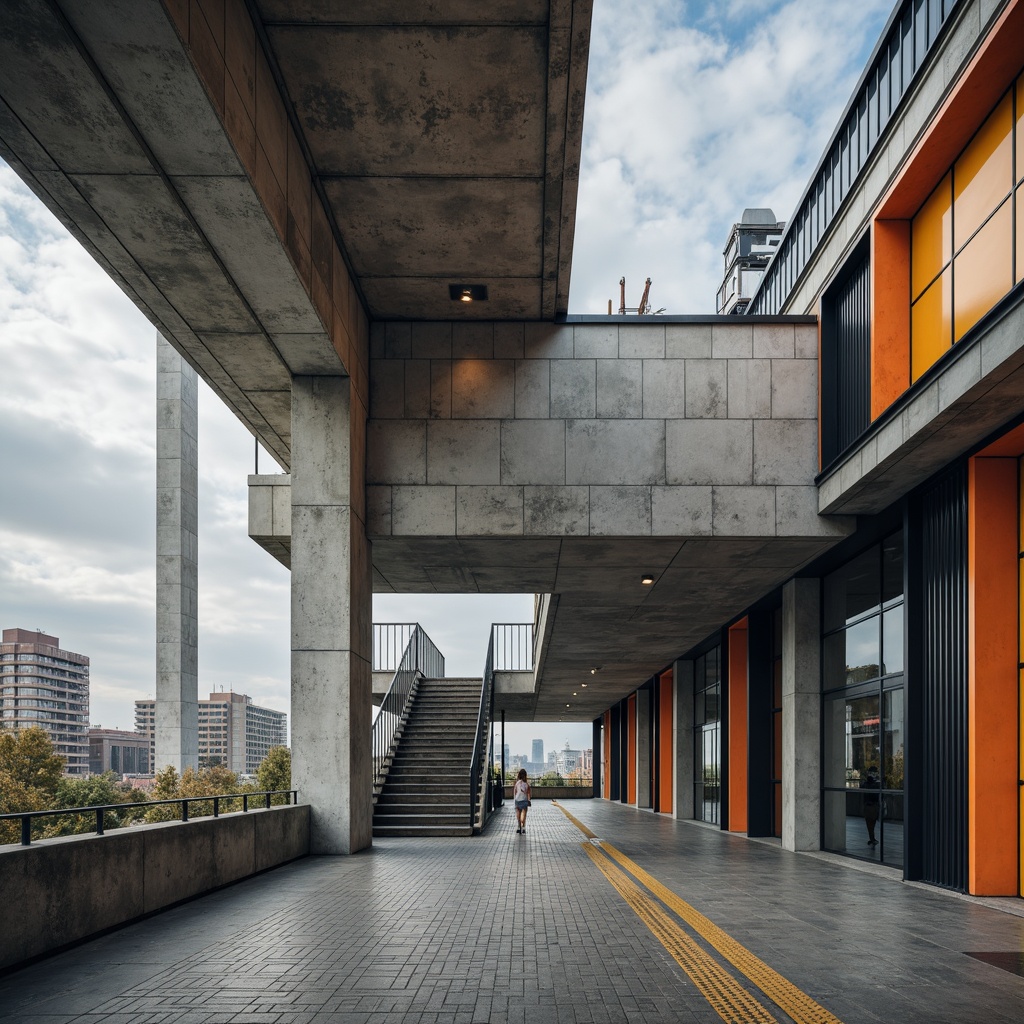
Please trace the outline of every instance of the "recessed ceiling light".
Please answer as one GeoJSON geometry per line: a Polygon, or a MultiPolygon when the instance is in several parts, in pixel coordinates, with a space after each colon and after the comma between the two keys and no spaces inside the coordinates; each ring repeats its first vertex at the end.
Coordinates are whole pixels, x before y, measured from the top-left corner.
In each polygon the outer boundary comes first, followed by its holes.
{"type": "Polygon", "coordinates": [[[570,706],[570,705],[568,702],[566,705],[566,708],[569,708],[570,706]]]}
{"type": "Polygon", "coordinates": [[[488,290],[486,285],[478,284],[449,284],[449,293],[451,301],[459,301],[467,303],[478,301],[486,301],[488,298],[488,290]]]}
{"type": "Polygon", "coordinates": [[[654,583],[654,577],[650,575],[644,575],[641,579],[642,585],[649,586],[654,583]]]}
{"type": "Polygon", "coordinates": [[[585,682],[580,684],[582,688],[585,688],[589,685],[585,682]]]}

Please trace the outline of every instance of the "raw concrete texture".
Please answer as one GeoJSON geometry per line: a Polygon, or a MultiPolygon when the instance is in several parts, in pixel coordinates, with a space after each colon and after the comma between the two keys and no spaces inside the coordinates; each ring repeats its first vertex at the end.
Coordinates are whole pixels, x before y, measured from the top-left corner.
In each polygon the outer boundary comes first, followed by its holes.
{"type": "Polygon", "coordinates": [[[198,382],[196,373],[159,333],[157,337],[157,464],[156,550],[157,566],[156,607],[156,678],[155,769],[173,765],[180,775],[187,767],[198,768],[198,382]]]}
{"type": "Polygon", "coordinates": [[[0,970],[56,949],[309,853],[310,806],[301,804],[192,820],[139,826],[109,831],[104,836],[84,835],[38,841],[29,846],[0,848],[0,891],[19,894],[9,907],[4,927],[0,932],[0,970]]]}

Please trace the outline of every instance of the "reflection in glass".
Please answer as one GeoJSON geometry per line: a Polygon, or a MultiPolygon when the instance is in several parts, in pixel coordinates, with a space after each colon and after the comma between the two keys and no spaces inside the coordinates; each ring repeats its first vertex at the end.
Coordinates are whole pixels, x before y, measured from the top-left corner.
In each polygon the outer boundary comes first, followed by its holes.
{"type": "Polygon", "coordinates": [[[825,578],[824,627],[826,631],[840,627],[880,603],[879,584],[879,550],[876,545],[825,578]]]}
{"type": "Polygon", "coordinates": [[[904,862],[904,798],[902,793],[885,793],[882,800],[882,859],[884,863],[901,868],[904,862]]]}
{"type": "Polygon", "coordinates": [[[885,789],[896,790],[904,790],[904,689],[888,690],[884,695],[884,777],[882,783],[885,789]]]}
{"type": "Polygon", "coordinates": [[[846,631],[846,683],[849,685],[879,677],[881,660],[879,646],[879,624],[878,617],[873,617],[849,627],[846,631]]]}
{"type": "Polygon", "coordinates": [[[882,651],[883,655],[882,673],[888,675],[902,672],[904,667],[904,649],[903,606],[900,605],[885,612],[882,621],[883,639],[882,651]]]}
{"type": "Polygon", "coordinates": [[[705,722],[709,723],[719,721],[720,715],[720,686],[716,684],[715,686],[705,691],[705,722]]]}

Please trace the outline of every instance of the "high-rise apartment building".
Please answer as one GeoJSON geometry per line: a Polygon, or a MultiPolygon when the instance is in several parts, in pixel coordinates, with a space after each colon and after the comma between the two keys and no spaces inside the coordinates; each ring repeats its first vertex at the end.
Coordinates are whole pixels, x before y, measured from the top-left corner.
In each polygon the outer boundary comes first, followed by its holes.
{"type": "Polygon", "coordinates": [[[532,739],[532,752],[530,760],[532,764],[543,765],[545,759],[544,754],[544,744],[543,739],[532,739]]]}
{"type": "Polygon", "coordinates": [[[3,630],[0,646],[0,723],[5,729],[19,730],[39,725],[48,733],[56,752],[66,759],[65,774],[77,777],[89,775],[89,657],[60,649],[59,638],[37,631],[15,628],[3,630]]]}
{"type": "MultiPolygon", "coordinates": [[[[285,745],[287,741],[287,714],[256,705],[248,695],[228,691],[211,693],[209,699],[199,701],[199,767],[222,765],[239,774],[254,775],[271,747],[285,745]]],[[[150,736],[151,760],[157,771],[161,766],[155,765],[155,700],[136,701],[136,730],[150,736]]]]}

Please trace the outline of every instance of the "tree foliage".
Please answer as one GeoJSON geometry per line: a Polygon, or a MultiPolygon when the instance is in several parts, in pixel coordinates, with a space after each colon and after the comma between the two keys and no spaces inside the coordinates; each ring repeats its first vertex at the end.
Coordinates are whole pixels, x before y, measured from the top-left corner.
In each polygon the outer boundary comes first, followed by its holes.
{"type": "MultiPolygon", "coordinates": [[[[271,791],[288,790],[292,789],[291,776],[291,754],[289,748],[282,746],[271,747],[257,771],[257,791],[271,791]]],[[[276,804],[286,802],[288,798],[284,796],[272,798],[272,802],[276,804]]]]}
{"type": "MultiPolygon", "coordinates": [[[[54,806],[56,792],[64,769],[65,759],[55,754],[48,734],[38,726],[16,732],[6,731],[0,732],[0,814],[47,809],[54,806]]],[[[20,823],[16,821],[0,822],[0,843],[15,843],[20,841],[20,823]]]]}

